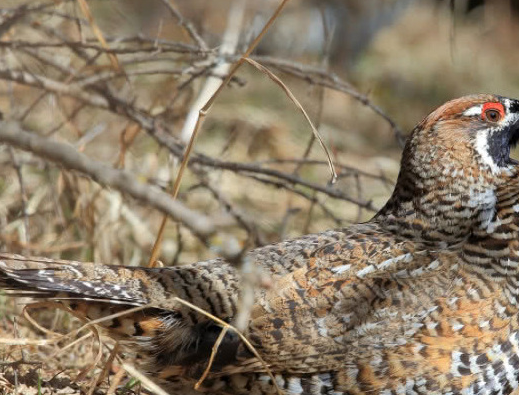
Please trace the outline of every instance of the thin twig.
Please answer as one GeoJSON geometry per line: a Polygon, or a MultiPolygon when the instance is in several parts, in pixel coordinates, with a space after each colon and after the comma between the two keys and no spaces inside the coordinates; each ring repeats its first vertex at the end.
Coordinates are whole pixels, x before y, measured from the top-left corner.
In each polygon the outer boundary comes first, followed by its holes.
{"type": "Polygon", "coordinates": [[[142,384],[145,388],[151,391],[156,395],[170,395],[164,390],[159,386],[152,381],[138,370],[132,365],[127,363],[123,363],[122,368],[132,376],[138,379],[142,384]]]}
{"type": "Polygon", "coordinates": [[[222,328],[219,335],[212,348],[212,350],[207,366],[199,380],[195,383],[194,388],[196,390],[198,390],[209,373],[213,364],[214,360],[215,357],[218,351],[218,349],[226,334],[229,328],[228,326],[222,328]]]}
{"type": "Polygon", "coordinates": [[[193,24],[189,20],[185,19],[173,4],[171,0],[161,0],[163,4],[167,7],[171,14],[175,16],[179,23],[185,30],[202,51],[206,52],[209,51],[209,47],[196,30],[193,24]]]}
{"type": "Polygon", "coordinates": [[[30,243],[30,235],[29,218],[29,214],[27,210],[27,204],[28,202],[26,189],[22,172],[21,164],[20,164],[15,152],[13,148],[9,146],[9,153],[11,157],[12,162],[16,172],[20,189],[21,203],[23,219],[23,234],[21,242],[24,244],[30,243]]]}
{"type": "Polygon", "coordinates": [[[245,60],[259,70],[263,72],[278,85],[281,87],[286,94],[301,112],[311,127],[314,135],[317,139],[322,148],[325,153],[329,166],[332,177],[330,182],[334,184],[337,178],[337,174],[330,154],[322,138],[308,115],[300,103],[297,99],[283,82],[268,69],[252,59],[248,58],[245,60]]]}
{"type": "Polygon", "coordinates": [[[106,395],[112,395],[116,393],[117,388],[120,383],[126,372],[126,370],[124,369],[120,369],[115,375],[112,379],[112,381],[106,393],[106,395]]]}
{"type": "MultiPolygon", "coordinates": [[[[232,66],[228,75],[214,91],[202,108],[198,110],[198,116],[194,124],[194,128],[189,137],[189,142],[187,146],[173,187],[172,194],[173,199],[176,199],[184,173],[188,163],[196,139],[205,117],[212,107],[213,104],[223,88],[227,86],[234,75],[247,58],[257,46],[263,37],[279,15],[289,0],[283,0],[253,42],[249,46],[242,57],[232,66]]],[[[148,266],[153,266],[159,254],[167,218],[163,216],[158,235],[151,254],[148,266]]],[[[237,7],[242,7],[242,5],[237,5],[237,7]]]]}

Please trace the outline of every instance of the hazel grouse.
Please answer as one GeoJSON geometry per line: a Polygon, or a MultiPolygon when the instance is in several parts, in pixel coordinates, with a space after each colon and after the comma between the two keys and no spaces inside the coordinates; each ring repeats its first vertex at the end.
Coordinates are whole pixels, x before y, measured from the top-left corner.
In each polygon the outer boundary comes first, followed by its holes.
{"type": "MultiPolygon", "coordinates": [[[[417,125],[407,141],[395,190],[386,205],[369,222],[306,236],[249,251],[247,258],[271,278],[270,288],[257,287],[245,334],[270,370],[279,389],[288,395],[354,394],[509,394],[519,386],[519,166],[510,156],[510,149],[519,141],[519,101],[485,94],[462,97],[442,105],[417,125]]],[[[139,305],[146,309],[101,322],[108,334],[137,350],[147,361],[143,369],[173,393],[194,394],[193,383],[201,377],[221,328],[212,320],[177,301],[179,297],[231,324],[237,313],[241,292],[241,272],[231,264],[220,259],[167,268],[140,268],[23,257],[4,253],[0,254],[0,287],[17,295],[27,294],[39,298],[54,298],[87,319],[96,319],[139,305]]],[[[228,331],[220,344],[210,372],[199,391],[217,394],[273,394],[278,391],[264,365],[233,331],[228,331]]]]}

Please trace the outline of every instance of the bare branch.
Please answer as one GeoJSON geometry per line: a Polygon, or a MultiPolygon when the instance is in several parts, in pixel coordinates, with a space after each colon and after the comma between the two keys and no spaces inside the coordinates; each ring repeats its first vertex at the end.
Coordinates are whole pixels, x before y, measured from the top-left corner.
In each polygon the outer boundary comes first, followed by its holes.
{"type": "MultiPolygon", "coordinates": [[[[331,197],[347,201],[353,203],[371,211],[377,211],[371,202],[361,201],[348,195],[340,190],[332,187],[329,185],[324,186],[305,180],[298,176],[273,169],[263,168],[257,164],[233,162],[225,161],[201,154],[193,154],[190,159],[189,166],[196,164],[221,169],[232,171],[245,176],[258,175],[263,175],[273,177],[292,185],[298,185],[312,189],[326,194],[331,197]]],[[[162,146],[167,147],[175,156],[182,157],[183,153],[183,148],[175,139],[160,128],[153,128],[150,132],[162,146]]]]}
{"type": "Polygon", "coordinates": [[[70,145],[49,140],[27,131],[23,130],[17,122],[0,121],[0,141],[43,157],[56,163],[70,170],[75,170],[86,176],[90,177],[102,185],[114,188],[150,205],[164,213],[168,214],[175,220],[181,223],[200,237],[204,238],[214,233],[215,229],[211,220],[203,215],[188,208],[180,202],[174,200],[166,193],[151,185],[140,183],[128,172],[114,169],[97,162],[83,154],[78,152],[70,145]]]}

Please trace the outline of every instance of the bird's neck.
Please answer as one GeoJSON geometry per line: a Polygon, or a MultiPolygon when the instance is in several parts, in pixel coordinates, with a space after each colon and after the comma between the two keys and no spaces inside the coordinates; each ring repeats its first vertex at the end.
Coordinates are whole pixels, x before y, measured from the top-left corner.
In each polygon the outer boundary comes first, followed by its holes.
{"type": "Polygon", "coordinates": [[[465,271],[471,273],[472,282],[480,289],[484,295],[485,290],[499,289],[500,302],[494,306],[501,306],[495,311],[501,315],[517,317],[517,312],[519,308],[519,292],[518,288],[519,280],[519,178],[498,188],[496,192],[497,200],[494,231],[490,234],[477,228],[463,245],[462,250],[463,267],[465,271]]]}
{"type": "MultiPolygon", "coordinates": [[[[466,240],[474,227],[487,233],[492,232],[495,226],[494,217],[497,199],[496,188],[499,184],[495,179],[491,180],[482,172],[461,168],[452,170],[447,174],[418,174],[407,171],[401,171],[394,192],[386,204],[372,220],[388,231],[395,234],[412,240],[445,246],[455,245],[466,240]]],[[[506,183],[504,177],[502,183],[506,183]]]]}

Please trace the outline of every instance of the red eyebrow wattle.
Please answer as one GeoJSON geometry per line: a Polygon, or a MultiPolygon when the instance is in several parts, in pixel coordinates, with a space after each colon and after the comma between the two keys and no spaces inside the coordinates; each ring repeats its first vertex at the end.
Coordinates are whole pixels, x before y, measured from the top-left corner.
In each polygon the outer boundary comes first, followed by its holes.
{"type": "Polygon", "coordinates": [[[497,102],[490,102],[484,104],[482,110],[482,116],[487,110],[491,109],[496,110],[500,113],[501,117],[504,117],[505,114],[504,107],[501,103],[497,102]]]}

